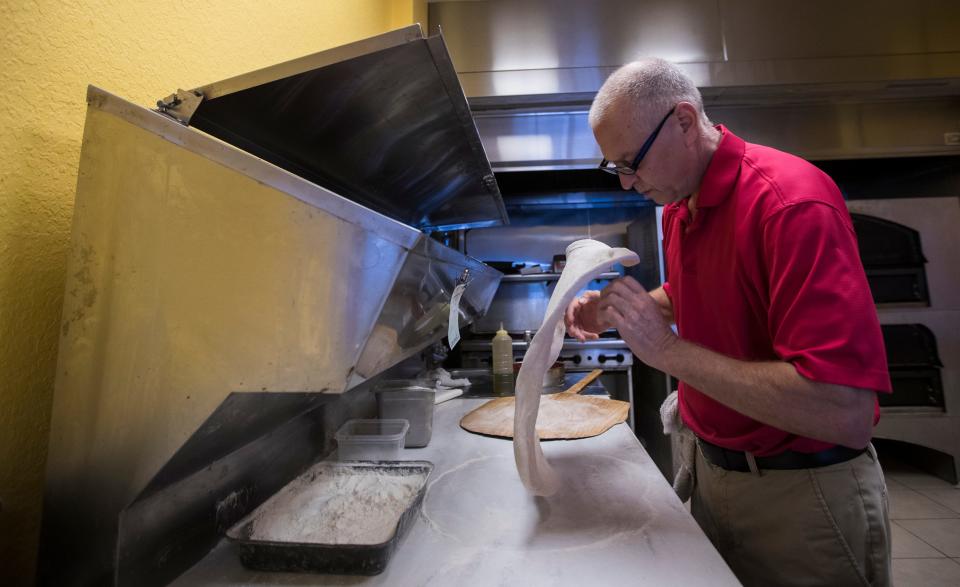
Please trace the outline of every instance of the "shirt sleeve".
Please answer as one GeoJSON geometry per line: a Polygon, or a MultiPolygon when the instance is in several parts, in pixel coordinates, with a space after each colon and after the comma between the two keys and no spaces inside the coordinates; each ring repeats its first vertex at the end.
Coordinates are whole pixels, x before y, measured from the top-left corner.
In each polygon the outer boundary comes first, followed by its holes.
{"type": "Polygon", "coordinates": [[[663,289],[672,305],[673,303],[673,295],[672,288],[670,284],[670,272],[669,259],[666,251],[669,245],[670,237],[670,224],[674,215],[674,211],[672,205],[664,207],[661,223],[661,230],[663,237],[661,244],[663,252],[664,274],[664,280],[662,284],[663,289]]]}
{"type": "Polygon", "coordinates": [[[765,262],[769,275],[769,307],[768,324],[776,355],[793,365],[802,376],[815,381],[886,392],[892,391],[879,321],[859,255],[855,234],[848,216],[825,202],[813,200],[791,204],[771,215],[763,224],[763,241],[765,262]]]}

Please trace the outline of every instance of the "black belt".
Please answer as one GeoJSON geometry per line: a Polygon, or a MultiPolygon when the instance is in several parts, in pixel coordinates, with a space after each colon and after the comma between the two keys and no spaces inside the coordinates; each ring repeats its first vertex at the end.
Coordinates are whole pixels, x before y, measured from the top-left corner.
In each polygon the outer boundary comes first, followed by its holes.
{"type": "MultiPolygon", "coordinates": [[[[816,468],[832,465],[850,460],[864,453],[866,448],[854,449],[838,445],[834,447],[815,453],[802,453],[788,450],[776,455],[760,457],[755,457],[756,467],[761,470],[768,469],[777,469],[782,470],[816,468]]],[[[728,471],[750,472],[750,468],[746,453],[723,448],[698,438],[698,443],[703,454],[709,462],[728,471]]]]}

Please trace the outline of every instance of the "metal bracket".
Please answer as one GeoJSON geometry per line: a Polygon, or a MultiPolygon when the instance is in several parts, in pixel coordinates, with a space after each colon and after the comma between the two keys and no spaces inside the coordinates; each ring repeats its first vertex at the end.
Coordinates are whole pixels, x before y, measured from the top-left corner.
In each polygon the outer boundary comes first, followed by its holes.
{"type": "Polygon", "coordinates": [[[189,125],[190,120],[204,98],[203,94],[195,89],[189,91],[178,89],[176,93],[157,101],[157,111],[170,117],[176,120],[185,126],[189,125]]]}

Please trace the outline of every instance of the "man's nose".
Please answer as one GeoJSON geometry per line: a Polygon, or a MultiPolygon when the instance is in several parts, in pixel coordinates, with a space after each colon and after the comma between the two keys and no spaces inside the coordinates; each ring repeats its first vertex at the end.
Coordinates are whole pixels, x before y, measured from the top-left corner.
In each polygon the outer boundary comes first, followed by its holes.
{"type": "Polygon", "coordinates": [[[637,180],[636,174],[632,174],[628,175],[624,174],[618,174],[622,189],[627,190],[631,190],[633,186],[637,180]]]}

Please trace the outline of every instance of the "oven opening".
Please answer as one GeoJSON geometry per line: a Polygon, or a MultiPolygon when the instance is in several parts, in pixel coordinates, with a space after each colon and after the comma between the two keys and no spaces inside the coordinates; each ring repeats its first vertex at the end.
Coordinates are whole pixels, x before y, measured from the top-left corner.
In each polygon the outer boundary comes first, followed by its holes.
{"type": "Polygon", "coordinates": [[[893,394],[879,394],[880,406],[899,407],[921,407],[936,408],[942,411],[945,407],[943,384],[941,374],[942,363],[938,354],[936,338],[932,331],[923,324],[886,324],[881,326],[893,390],[893,394]]]}
{"type": "Polygon", "coordinates": [[[888,220],[852,212],[851,216],[857,237],[861,259],[876,304],[904,304],[930,306],[930,301],[925,268],[927,260],[923,254],[919,232],[909,227],[888,220]]]}

